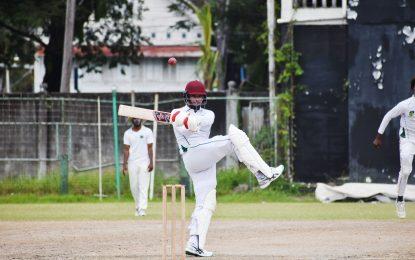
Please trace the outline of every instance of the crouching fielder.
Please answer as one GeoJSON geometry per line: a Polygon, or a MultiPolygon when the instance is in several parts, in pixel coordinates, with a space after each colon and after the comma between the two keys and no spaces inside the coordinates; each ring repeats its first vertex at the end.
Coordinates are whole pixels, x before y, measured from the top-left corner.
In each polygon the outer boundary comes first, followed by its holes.
{"type": "Polygon", "coordinates": [[[213,252],[209,252],[204,249],[207,233],[211,218],[216,206],[216,187],[217,183],[216,174],[216,163],[227,155],[236,154],[237,158],[246,165],[258,180],[260,188],[266,188],[274,180],[280,176],[284,168],[281,164],[278,168],[269,167],[263,160],[251,144],[246,134],[232,124],[229,128],[229,134],[225,136],[217,136],[209,138],[211,127],[214,121],[215,115],[211,110],[204,109],[207,99],[207,97],[204,85],[199,81],[191,81],[186,86],[184,96],[185,106],[181,108],[172,110],[170,118],[185,167],[193,182],[196,201],[196,205],[191,218],[191,222],[189,226],[190,237],[186,247],[186,254],[200,256],[212,256],[213,252]]]}
{"type": "MultiPolygon", "coordinates": [[[[397,190],[396,211],[399,218],[406,218],[404,195],[409,175],[412,171],[412,163],[415,152],[415,95],[399,103],[384,116],[373,144],[378,149],[382,144],[382,136],[387,126],[391,119],[400,116],[399,144],[400,148],[400,169],[397,186],[397,190]]],[[[411,87],[412,91],[415,91],[415,77],[411,81],[411,87]]]]}

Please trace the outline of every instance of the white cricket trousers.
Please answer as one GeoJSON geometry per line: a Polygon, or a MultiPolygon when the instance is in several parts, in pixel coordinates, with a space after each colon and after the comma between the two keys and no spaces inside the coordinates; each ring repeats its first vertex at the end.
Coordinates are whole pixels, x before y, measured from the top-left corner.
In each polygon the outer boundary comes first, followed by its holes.
{"type": "Polygon", "coordinates": [[[408,178],[412,171],[412,165],[413,159],[415,152],[415,140],[410,140],[412,139],[400,137],[400,160],[401,168],[399,174],[398,180],[397,187],[398,196],[404,196],[405,189],[407,184],[408,178]]]}
{"type": "Polygon", "coordinates": [[[194,188],[196,203],[195,208],[192,214],[189,230],[190,236],[199,234],[198,225],[202,217],[210,219],[212,213],[204,211],[205,200],[207,196],[211,191],[216,189],[217,182],[216,173],[216,163],[226,156],[234,153],[233,146],[228,136],[215,136],[198,145],[189,148],[183,155],[183,161],[188,172],[192,180],[194,188]],[[205,214],[205,217],[200,215],[205,214]]]}
{"type": "Polygon", "coordinates": [[[131,192],[135,202],[136,209],[147,209],[148,199],[148,191],[150,179],[150,174],[147,170],[149,166],[141,164],[137,161],[128,161],[128,167],[130,187],[131,192]]]}

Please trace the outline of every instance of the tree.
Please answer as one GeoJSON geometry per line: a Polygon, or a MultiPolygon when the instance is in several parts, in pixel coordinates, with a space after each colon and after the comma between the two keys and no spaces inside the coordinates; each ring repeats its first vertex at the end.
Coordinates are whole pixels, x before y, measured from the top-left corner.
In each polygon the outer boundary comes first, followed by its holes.
{"type": "Polygon", "coordinates": [[[201,8],[196,10],[196,14],[202,27],[203,31],[203,43],[201,47],[203,54],[198,64],[201,69],[205,83],[206,89],[212,89],[215,82],[216,76],[217,61],[218,55],[218,51],[212,49],[212,16],[210,4],[206,3],[201,8]]]}
{"type": "Polygon", "coordinates": [[[228,49],[229,27],[229,23],[227,19],[227,14],[229,10],[230,0],[217,0],[215,4],[214,9],[216,12],[215,17],[216,15],[217,25],[215,31],[217,49],[218,51],[218,58],[216,64],[216,72],[218,85],[221,90],[225,89],[226,83],[226,76],[228,57],[228,49]]]}
{"type": "MultiPolygon", "coordinates": [[[[208,90],[212,89],[215,82],[216,76],[216,68],[217,64],[218,52],[212,49],[212,40],[213,30],[212,17],[211,6],[209,2],[202,2],[202,7],[195,4],[188,0],[177,0],[177,3],[170,5],[169,9],[178,13],[182,15],[186,15],[186,10],[189,10],[196,14],[199,23],[202,28],[203,34],[203,41],[200,45],[203,54],[198,63],[199,70],[201,71],[205,85],[208,90]]],[[[185,20],[179,21],[176,27],[181,28],[185,28],[189,29],[197,24],[189,19],[185,20]]]]}
{"type": "MultiPolygon", "coordinates": [[[[10,66],[16,63],[17,56],[20,65],[33,64],[35,49],[41,49],[44,53],[44,62],[46,71],[43,81],[48,92],[59,92],[62,64],[63,44],[65,28],[65,20],[66,0],[45,0],[41,1],[31,0],[21,0],[19,1],[0,1],[0,63],[10,66]]],[[[100,72],[103,65],[108,64],[112,68],[119,64],[126,65],[133,63],[138,63],[140,56],[139,48],[142,42],[147,40],[141,34],[141,29],[137,23],[143,12],[143,0],[134,1],[122,0],[77,0],[76,9],[76,16],[74,32],[75,46],[79,48],[75,55],[79,66],[89,72],[93,71],[100,72]]]]}
{"type": "Polygon", "coordinates": [[[231,1],[227,15],[227,19],[229,24],[229,36],[228,51],[235,66],[243,67],[246,71],[246,78],[242,85],[242,90],[255,91],[268,91],[268,78],[267,73],[268,69],[267,46],[267,8],[265,0],[246,0],[244,1],[231,1]]]}
{"type": "MultiPolygon", "coordinates": [[[[175,27],[180,28],[189,29],[196,25],[185,14],[185,10],[193,10],[189,6],[182,2],[190,2],[199,8],[208,2],[212,9],[212,29],[215,33],[213,39],[219,53],[216,69],[216,73],[220,87],[224,87],[226,80],[237,80],[239,77],[239,68],[242,67],[247,70],[247,78],[243,83],[243,90],[267,90],[267,57],[266,53],[267,45],[266,25],[267,13],[265,0],[246,0],[242,1],[232,0],[177,0],[170,6],[170,10],[176,12],[186,18],[178,22],[175,27]]],[[[279,5],[275,4],[278,10],[279,5]]]]}

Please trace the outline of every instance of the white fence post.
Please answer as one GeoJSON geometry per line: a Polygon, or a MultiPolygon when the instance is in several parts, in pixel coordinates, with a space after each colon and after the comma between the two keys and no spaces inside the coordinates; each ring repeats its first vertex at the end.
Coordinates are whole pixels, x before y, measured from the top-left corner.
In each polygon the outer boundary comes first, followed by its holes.
{"type": "Polygon", "coordinates": [[[97,117],[98,137],[98,149],[99,177],[99,198],[101,201],[103,197],[102,182],[102,155],[101,136],[101,116],[100,101],[100,97],[98,97],[97,100],[97,117]]]}
{"type": "MultiPolygon", "coordinates": [[[[154,183],[156,164],[156,158],[157,138],[157,122],[153,121],[153,134],[154,138],[153,149],[153,169],[151,173],[150,174],[150,184],[149,195],[149,199],[152,200],[154,195],[154,183]]],[[[158,111],[159,94],[157,93],[155,93],[154,100],[154,110],[158,111]]]]}
{"type": "MultiPolygon", "coordinates": [[[[237,100],[238,95],[237,91],[232,87],[232,83],[228,83],[227,97],[230,99],[226,99],[226,130],[227,132],[230,124],[234,124],[235,126],[239,127],[238,114],[238,98],[237,100]]],[[[233,156],[226,156],[226,168],[237,167],[238,167],[238,163],[233,156]]]]}

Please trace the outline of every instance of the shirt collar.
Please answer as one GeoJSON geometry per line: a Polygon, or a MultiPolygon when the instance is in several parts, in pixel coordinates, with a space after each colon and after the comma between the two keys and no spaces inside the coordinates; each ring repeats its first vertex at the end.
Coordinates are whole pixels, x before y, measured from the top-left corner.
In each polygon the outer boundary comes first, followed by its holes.
{"type": "MultiPolygon", "coordinates": [[[[184,108],[186,112],[191,111],[189,110],[195,111],[192,109],[187,105],[185,105],[184,108]]],[[[204,109],[202,108],[201,108],[195,113],[200,113],[198,112],[202,113],[204,109]]]]}

